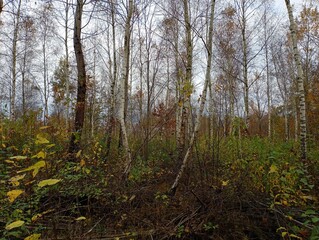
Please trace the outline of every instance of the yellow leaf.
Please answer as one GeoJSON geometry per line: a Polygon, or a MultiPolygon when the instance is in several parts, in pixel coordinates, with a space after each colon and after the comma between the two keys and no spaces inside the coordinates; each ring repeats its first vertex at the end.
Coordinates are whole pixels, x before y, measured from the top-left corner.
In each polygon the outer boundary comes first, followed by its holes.
{"type": "Polygon", "coordinates": [[[6,230],[10,230],[21,226],[24,225],[24,221],[19,220],[17,221],[16,221],[10,224],[5,227],[6,230]]]}
{"type": "Polygon", "coordinates": [[[1,147],[6,148],[6,145],[4,144],[1,145],[3,146],[1,147]]]}
{"type": "Polygon", "coordinates": [[[279,170],[278,169],[275,165],[271,165],[269,172],[270,173],[275,173],[279,170]]]}
{"type": "Polygon", "coordinates": [[[310,200],[317,201],[317,198],[314,196],[308,196],[304,195],[306,196],[301,196],[301,198],[305,201],[310,200]]]}
{"type": "Polygon", "coordinates": [[[26,174],[22,174],[24,175],[18,175],[13,177],[9,179],[9,182],[14,186],[18,186],[21,184],[18,182],[24,178],[26,174]]]}
{"type": "Polygon", "coordinates": [[[81,168],[82,167],[86,164],[85,161],[86,160],[81,159],[80,164],[81,168]]]}
{"type": "Polygon", "coordinates": [[[52,126],[44,126],[40,127],[40,130],[42,130],[50,128],[52,126]]]}
{"type": "Polygon", "coordinates": [[[6,163],[14,164],[14,161],[9,160],[5,160],[6,163]]]}
{"type": "Polygon", "coordinates": [[[44,215],[53,211],[55,210],[52,209],[50,209],[46,211],[45,212],[34,215],[31,219],[33,223],[34,222],[36,221],[44,215]]]}
{"type": "Polygon", "coordinates": [[[86,220],[86,217],[82,216],[75,219],[77,221],[86,220]]]}
{"type": "Polygon", "coordinates": [[[282,200],[282,204],[285,206],[288,206],[288,204],[287,200],[282,200]]]}
{"type": "Polygon", "coordinates": [[[35,142],[36,145],[45,144],[51,143],[47,140],[47,139],[43,137],[39,134],[38,134],[36,138],[37,138],[35,142]]]}
{"type": "Polygon", "coordinates": [[[34,158],[38,158],[45,159],[46,157],[46,153],[44,151],[40,151],[40,152],[33,156],[31,157],[34,158]]]}
{"type": "Polygon", "coordinates": [[[227,186],[229,182],[229,180],[225,180],[227,181],[222,181],[222,186],[227,186]]]}
{"type": "Polygon", "coordinates": [[[303,240],[303,238],[298,236],[294,234],[289,234],[289,237],[291,238],[300,239],[298,240],[303,240]]]}
{"type": "Polygon", "coordinates": [[[42,188],[42,187],[50,185],[54,185],[62,180],[60,179],[45,179],[47,180],[43,180],[38,183],[38,187],[42,188]]]}
{"type": "Polygon", "coordinates": [[[281,236],[282,234],[282,238],[283,238],[289,233],[287,232],[282,232],[281,236]]]}
{"type": "Polygon", "coordinates": [[[136,195],[132,195],[129,200],[130,202],[134,200],[136,197],[136,195]]]}
{"type": "Polygon", "coordinates": [[[25,169],[18,171],[18,173],[24,172],[33,171],[32,175],[34,176],[32,177],[35,177],[39,171],[39,169],[45,166],[46,165],[45,161],[41,160],[42,161],[39,161],[33,165],[25,169]]]}
{"type": "Polygon", "coordinates": [[[91,170],[87,168],[84,168],[84,172],[87,174],[90,174],[91,170]]]}
{"type": "Polygon", "coordinates": [[[9,202],[11,203],[14,202],[15,199],[25,191],[19,190],[13,190],[8,192],[7,193],[7,197],[9,198],[9,202]]]}
{"type": "Polygon", "coordinates": [[[76,154],[76,158],[79,158],[81,154],[82,150],[79,150],[76,154]]]}
{"type": "Polygon", "coordinates": [[[24,239],[25,240],[36,240],[40,239],[41,235],[42,234],[33,234],[29,236],[24,239]]]}
{"type": "Polygon", "coordinates": [[[21,160],[27,159],[27,156],[14,156],[10,157],[10,159],[21,160]]]}

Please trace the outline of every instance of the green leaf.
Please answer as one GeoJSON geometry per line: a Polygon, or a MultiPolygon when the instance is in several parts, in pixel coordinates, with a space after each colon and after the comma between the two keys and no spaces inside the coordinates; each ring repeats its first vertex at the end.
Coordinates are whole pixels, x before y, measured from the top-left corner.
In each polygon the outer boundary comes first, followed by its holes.
{"type": "Polygon", "coordinates": [[[43,180],[38,183],[38,187],[42,188],[42,187],[51,185],[55,185],[57,183],[61,181],[61,179],[45,179],[47,180],[43,180]]]}
{"type": "Polygon", "coordinates": [[[314,223],[315,223],[319,222],[319,217],[313,217],[312,219],[311,217],[311,221],[314,223]]]}
{"type": "Polygon", "coordinates": [[[42,234],[33,234],[29,236],[24,239],[25,240],[36,240],[40,239],[41,235],[42,234]]]}
{"type": "Polygon", "coordinates": [[[25,222],[20,220],[19,220],[17,221],[16,221],[10,224],[5,227],[6,230],[9,230],[20,227],[20,226],[24,225],[25,222]]]}
{"type": "Polygon", "coordinates": [[[319,226],[315,226],[312,230],[310,238],[310,240],[318,240],[319,238],[319,226]]]}
{"type": "Polygon", "coordinates": [[[307,215],[316,215],[317,214],[315,210],[311,209],[309,209],[305,211],[304,214],[307,215]]]}

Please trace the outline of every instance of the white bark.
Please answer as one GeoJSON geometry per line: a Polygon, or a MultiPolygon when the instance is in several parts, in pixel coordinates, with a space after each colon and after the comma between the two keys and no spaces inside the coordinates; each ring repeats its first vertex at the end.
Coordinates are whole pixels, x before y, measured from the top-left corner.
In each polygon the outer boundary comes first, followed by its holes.
{"type": "Polygon", "coordinates": [[[205,105],[208,86],[210,84],[211,80],[211,76],[212,54],[212,46],[213,28],[214,14],[215,4],[215,0],[211,0],[211,10],[209,26],[209,35],[207,45],[207,50],[208,56],[206,70],[204,87],[202,93],[200,100],[200,106],[199,111],[196,117],[194,131],[193,129],[189,145],[184,156],[182,164],[178,174],[172,186],[171,185],[170,193],[175,194],[176,189],[183,174],[185,169],[188,162],[189,156],[193,147],[195,139],[199,130],[200,125],[200,121],[204,108],[205,105]]]}
{"type": "Polygon", "coordinates": [[[66,80],[65,78],[66,84],[66,90],[65,94],[66,102],[66,129],[69,130],[69,124],[70,112],[69,114],[70,108],[70,92],[69,69],[69,58],[68,39],[68,35],[69,9],[69,0],[66,0],[65,13],[65,33],[64,37],[65,55],[66,61],[65,68],[66,80]]]}
{"type": "Polygon", "coordinates": [[[123,68],[121,74],[121,78],[119,82],[119,104],[118,119],[120,123],[122,135],[122,141],[125,153],[126,161],[124,172],[124,178],[127,179],[131,168],[132,162],[131,152],[128,141],[128,137],[127,132],[125,120],[125,107],[126,101],[125,86],[129,76],[130,49],[131,27],[131,23],[133,12],[134,5],[133,4],[133,0],[129,0],[128,11],[128,15],[126,19],[125,28],[124,45],[123,68]]]}
{"type": "Polygon", "coordinates": [[[307,150],[306,152],[307,145],[306,132],[307,134],[306,113],[305,95],[304,84],[304,75],[301,62],[301,59],[297,44],[296,28],[296,24],[293,15],[292,8],[290,2],[290,0],[285,0],[286,5],[288,13],[290,24],[290,35],[291,35],[294,58],[297,68],[297,80],[299,99],[299,114],[300,142],[301,160],[306,160],[307,156],[307,150]]]}
{"type": "Polygon", "coordinates": [[[21,4],[21,2],[23,1],[19,0],[16,14],[14,23],[14,27],[12,51],[12,75],[11,90],[10,109],[10,115],[11,119],[15,119],[15,112],[16,94],[16,90],[17,70],[17,49],[18,37],[20,20],[21,4]]]}

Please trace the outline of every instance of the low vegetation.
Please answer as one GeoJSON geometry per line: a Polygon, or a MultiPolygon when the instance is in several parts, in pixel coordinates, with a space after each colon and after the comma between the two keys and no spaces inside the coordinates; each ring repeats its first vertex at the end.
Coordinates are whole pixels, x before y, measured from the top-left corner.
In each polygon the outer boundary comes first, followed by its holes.
{"type": "Polygon", "coordinates": [[[2,121],[1,130],[1,158],[0,162],[1,176],[1,215],[0,219],[2,239],[158,239],[310,239],[314,240],[319,238],[318,192],[318,169],[319,149],[314,148],[309,154],[309,159],[303,163],[299,161],[297,144],[293,142],[270,141],[266,138],[250,137],[239,139],[235,135],[220,139],[210,150],[204,138],[198,140],[185,174],[175,196],[170,196],[168,192],[179,166],[169,145],[159,137],[153,139],[150,146],[151,151],[148,162],[138,155],[138,146],[135,150],[136,156],[130,175],[125,182],[122,177],[125,160],[114,145],[110,157],[106,158],[102,139],[95,138],[86,149],[78,152],[75,159],[69,160],[67,152],[68,136],[63,129],[53,125],[43,126],[37,122],[18,122],[2,121]]]}

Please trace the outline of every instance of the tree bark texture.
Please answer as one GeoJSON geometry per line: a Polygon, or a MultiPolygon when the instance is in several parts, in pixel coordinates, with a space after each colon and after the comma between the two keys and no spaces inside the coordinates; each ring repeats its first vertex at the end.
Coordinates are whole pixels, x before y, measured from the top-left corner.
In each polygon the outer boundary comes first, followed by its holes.
{"type": "Polygon", "coordinates": [[[290,0],[285,0],[286,5],[288,13],[289,20],[290,22],[290,33],[292,41],[292,43],[294,58],[297,68],[297,81],[299,100],[299,115],[300,147],[300,154],[301,160],[305,161],[307,157],[307,141],[306,136],[307,132],[306,113],[305,95],[304,84],[304,75],[302,67],[301,58],[298,48],[297,44],[297,40],[296,25],[293,15],[292,8],[290,2],[290,0]]]}
{"type": "Polygon", "coordinates": [[[86,87],[86,73],[84,57],[81,40],[82,20],[82,15],[84,3],[83,0],[77,0],[76,10],[75,15],[74,30],[74,34],[73,38],[75,55],[76,56],[77,72],[78,70],[77,77],[77,97],[75,109],[75,114],[74,131],[71,136],[71,139],[69,149],[69,153],[74,153],[80,150],[80,141],[83,127],[84,123],[85,109],[86,87]]]}
{"type": "MultiPolygon", "coordinates": [[[[193,147],[197,133],[198,133],[200,125],[200,120],[203,113],[206,100],[207,92],[208,87],[211,81],[211,76],[212,54],[212,46],[213,28],[214,14],[215,4],[215,0],[211,0],[211,10],[209,26],[208,34],[207,51],[208,54],[206,70],[204,86],[200,100],[200,106],[199,111],[196,117],[194,130],[193,129],[189,145],[184,155],[182,164],[173,184],[171,187],[170,192],[171,194],[175,194],[177,188],[180,180],[183,174],[185,169],[188,162],[189,156],[193,147]]],[[[187,0],[185,0],[184,3],[185,8],[187,8],[187,0]]],[[[189,66],[187,67],[193,67],[191,66],[193,65],[189,66]]],[[[192,48],[189,50],[193,50],[192,48]]]]}
{"type": "Polygon", "coordinates": [[[116,45],[116,41],[115,20],[115,0],[110,1],[111,7],[111,24],[112,28],[113,56],[113,72],[110,89],[111,94],[110,99],[110,118],[107,133],[107,139],[106,143],[107,147],[107,157],[109,157],[111,145],[112,137],[112,133],[115,126],[116,121],[115,120],[115,86],[117,79],[117,64],[116,45]]]}
{"type": "Polygon", "coordinates": [[[126,108],[127,85],[129,74],[130,49],[131,29],[131,22],[133,14],[134,7],[133,0],[129,0],[128,13],[125,24],[124,48],[123,64],[122,65],[123,67],[121,75],[121,78],[119,82],[119,106],[118,119],[120,123],[121,131],[121,136],[124,149],[125,153],[126,160],[124,172],[124,179],[127,179],[131,169],[132,161],[131,152],[128,141],[128,137],[125,120],[126,112],[125,114],[126,108]]]}
{"type": "Polygon", "coordinates": [[[11,89],[10,108],[10,115],[11,119],[15,119],[15,112],[16,94],[16,90],[17,70],[17,48],[19,29],[20,20],[21,4],[22,0],[19,0],[18,5],[17,12],[15,18],[15,23],[13,36],[12,55],[12,80],[11,85],[12,83],[11,89]]]}

